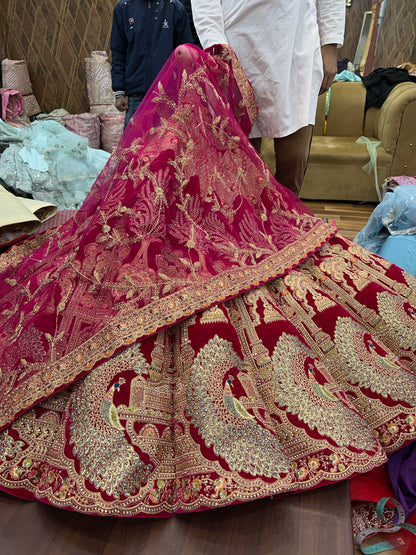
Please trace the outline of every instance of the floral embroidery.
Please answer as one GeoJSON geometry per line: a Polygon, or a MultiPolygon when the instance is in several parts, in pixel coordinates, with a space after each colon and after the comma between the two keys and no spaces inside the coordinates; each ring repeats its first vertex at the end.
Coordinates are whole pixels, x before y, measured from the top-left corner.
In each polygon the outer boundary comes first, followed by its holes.
{"type": "Polygon", "coordinates": [[[334,227],[315,217],[283,188],[279,188],[246,138],[255,110],[249,86],[231,53],[221,46],[219,59],[189,47],[196,57],[191,65],[180,66],[173,56],[155,88],[151,89],[143,118],[137,115],[76,216],[55,230],[20,245],[0,257],[0,367],[0,488],[10,492],[20,489],[55,506],[90,514],[121,516],[153,516],[218,507],[274,495],[286,494],[345,479],[383,464],[388,453],[415,439],[415,280],[397,268],[337,235],[334,227]],[[234,71],[243,81],[242,87],[233,79],[234,71]]]}

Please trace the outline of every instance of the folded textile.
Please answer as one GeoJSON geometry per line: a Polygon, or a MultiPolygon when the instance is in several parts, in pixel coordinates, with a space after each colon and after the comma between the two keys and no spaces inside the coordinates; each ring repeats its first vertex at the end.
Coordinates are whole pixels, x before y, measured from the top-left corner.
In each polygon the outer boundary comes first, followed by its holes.
{"type": "Polygon", "coordinates": [[[373,106],[380,108],[393,88],[400,83],[410,81],[416,82],[416,76],[411,74],[404,68],[389,67],[387,68],[378,68],[374,70],[367,76],[363,77],[362,81],[367,89],[365,109],[366,110],[373,106]]]}
{"type": "Polygon", "coordinates": [[[101,125],[101,143],[103,150],[110,153],[116,148],[119,141],[123,133],[124,129],[124,124],[125,118],[124,114],[119,113],[117,114],[105,114],[100,117],[101,125]]]}
{"type": "Polygon", "coordinates": [[[48,113],[44,112],[35,115],[33,119],[34,120],[48,121],[51,120],[61,124],[62,125],[64,125],[64,120],[62,119],[70,113],[67,110],[62,108],[58,108],[48,113]]]}
{"type": "Polygon", "coordinates": [[[57,211],[57,207],[51,203],[41,201],[22,197],[15,196],[0,184],[0,246],[6,243],[9,243],[37,232],[40,230],[42,222],[54,216],[57,211]]]}
{"type": "Polygon", "coordinates": [[[89,147],[99,149],[100,147],[100,141],[101,133],[99,116],[97,114],[89,113],[83,113],[81,114],[69,114],[63,117],[63,123],[68,130],[73,132],[88,139],[89,147]]]}
{"type": "Polygon", "coordinates": [[[5,121],[10,120],[14,120],[15,118],[23,113],[24,105],[23,96],[19,91],[12,89],[4,88],[0,88],[1,106],[1,118],[5,121]]]}
{"type": "Polygon", "coordinates": [[[21,142],[21,138],[19,136],[20,128],[13,125],[0,119],[0,151],[3,150],[11,143],[21,142]]]}

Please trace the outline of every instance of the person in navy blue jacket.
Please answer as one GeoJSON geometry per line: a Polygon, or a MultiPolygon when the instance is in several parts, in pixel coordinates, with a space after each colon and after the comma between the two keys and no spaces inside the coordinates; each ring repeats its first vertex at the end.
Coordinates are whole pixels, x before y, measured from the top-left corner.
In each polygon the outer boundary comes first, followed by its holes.
{"type": "Polygon", "coordinates": [[[115,105],[119,111],[126,112],[125,121],[126,126],[169,56],[177,46],[187,43],[193,43],[193,39],[190,25],[186,10],[180,0],[120,0],[114,7],[110,46],[112,53],[112,87],[115,94],[115,105]]]}

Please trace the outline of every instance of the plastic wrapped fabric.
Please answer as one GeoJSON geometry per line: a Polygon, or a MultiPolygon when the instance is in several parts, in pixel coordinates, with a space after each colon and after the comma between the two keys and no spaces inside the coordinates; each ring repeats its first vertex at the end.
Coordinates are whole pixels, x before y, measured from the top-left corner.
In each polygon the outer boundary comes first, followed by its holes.
{"type": "Polygon", "coordinates": [[[11,60],[7,58],[1,61],[2,73],[2,81],[3,87],[17,90],[21,92],[24,98],[24,107],[23,114],[27,116],[31,116],[40,112],[41,109],[37,100],[33,93],[27,65],[25,60],[11,60]]]}
{"type": "Polygon", "coordinates": [[[24,103],[22,95],[19,91],[13,89],[7,88],[0,88],[1,104],[1,117],[4,121],[13,120],[18,116],[22,114],[24,107],[24,103]]]}
{"type": "Polygon", "coordinates": [[[108,57],[106,51],[93,51],[90,58],[85,59],[86,66],[87,88],[90,106],[103,105],[114,105],[114,94],[112,89],[111,76],[111,66],[108,61],[108,57]]]}
{"type": "Polygon", "coordinates": [[[123,133],[124,129],[124,125],[125,117],[124,113],[120,114],[106,114],[100,117],[101,123],[101,141],[102,149],[106,151],[111,153],[116,147],[123,133]]]}
{"type": "Polygon", "coordinates": [[[73,132],[88,139],[89,147],[99,149],[101,137],[100,122],[98,114],[86,113],[80,114],[69,114],[63,117],[63,123],[68,130],[73,132]]]}
{"type": "Polygon", "coordinates": [[[364,228],[358,233],[354,240],[357,243],[376,254],[379,254],[384,242],[389,236],[408,235],[416,234],[416,185],[397,186],[393,191],[386,193],[381,203],[377,205],[364,228]]]}

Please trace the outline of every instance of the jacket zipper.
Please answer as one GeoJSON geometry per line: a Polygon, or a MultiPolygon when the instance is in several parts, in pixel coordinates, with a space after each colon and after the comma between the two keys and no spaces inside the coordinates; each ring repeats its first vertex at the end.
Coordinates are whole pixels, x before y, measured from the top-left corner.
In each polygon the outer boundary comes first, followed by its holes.
{"type": "Polygon", "coordinates": [[[146,48],[147,52],[146,69],[146,75],[147,75],[146,79],[147,83],[151,83],[152,72],[151,70],[152,48],[152,34],[153,26],[152,11],[151,13],[152,8],[152,4],[151,0],[148,0],[148,14],[147,19],[148,17],[147,33],[146,48]]]}

